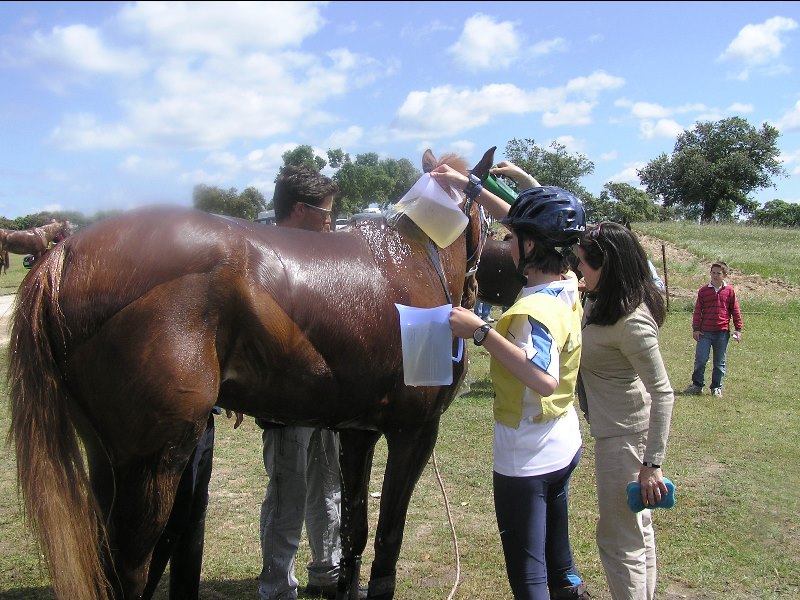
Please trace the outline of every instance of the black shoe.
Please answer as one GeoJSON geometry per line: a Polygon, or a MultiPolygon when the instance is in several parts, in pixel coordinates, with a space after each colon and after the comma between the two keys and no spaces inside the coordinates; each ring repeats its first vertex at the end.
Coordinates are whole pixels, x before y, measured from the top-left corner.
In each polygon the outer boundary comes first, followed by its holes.
{"type": "MultiPolygon", "coordinates": [[[[336,583],[323,586],[312,584],[307,585],[304,591],[304,595],[308,597],[317,598],[321,597],[330,600],[335,600],[337,593],[338,584],[336,583]]],[[[358,596],[359,600],[366,600],[368,593],[368,588],[365,586],[359,586],[358,596]]]]}
{"type": "Polygon", "coordinates": [[[580,583],[579,585],[550,590],[550,600],[591,600],[591,596],[589,593],[587,588],[584,583],[580,583]]]}

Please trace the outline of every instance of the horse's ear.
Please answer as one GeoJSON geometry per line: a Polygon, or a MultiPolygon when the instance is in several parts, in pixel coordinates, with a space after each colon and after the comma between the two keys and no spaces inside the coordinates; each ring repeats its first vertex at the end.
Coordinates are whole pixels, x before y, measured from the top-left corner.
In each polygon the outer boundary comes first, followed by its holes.
{"type": "Polygon", "coordinates": [[[487,150],[481,160],[474,167],[471,172],[481,179],[484,179],[487,174],[494,163],[494,153],[496,149],[496,145],[487,150]]]}
{"type": "Polygon", "coordinates": [[[436,167],[438,162],[430,149],[427,149],[424,153],[422,158],[422,162],[423,172],[428,173],[436,167]]]}

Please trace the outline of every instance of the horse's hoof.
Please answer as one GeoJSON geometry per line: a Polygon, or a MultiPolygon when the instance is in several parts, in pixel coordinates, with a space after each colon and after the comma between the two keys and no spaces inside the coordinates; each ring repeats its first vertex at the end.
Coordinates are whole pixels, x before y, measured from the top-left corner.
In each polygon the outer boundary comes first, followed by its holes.
{"type": "Polygon", "coordinates": [[[392,575],[377,578],[371,577],[369,582],[367,598],[371,600],[393,600],[396,584],[396,577],[392,575]]]}

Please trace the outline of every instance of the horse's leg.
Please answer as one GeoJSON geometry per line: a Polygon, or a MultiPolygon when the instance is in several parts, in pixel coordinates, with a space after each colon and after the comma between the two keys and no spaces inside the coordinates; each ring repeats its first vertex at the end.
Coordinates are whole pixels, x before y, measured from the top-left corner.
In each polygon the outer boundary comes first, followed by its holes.
{"type": "Polygon", "coordinates": [[[341,430],[340,435],[340,466],[342,482],[342,514],[340,531],[342,554],[340,562],[340,573],[336,600],[358,599],[359,573],[362,554],[366,546],[368,531],[367,496],[375,445],[380,437],[380,432],[357,430],[341,430]]]}
{"type": "MultiPolygon", "coordinates": [[[[187,461],[205,428],[219,389],[219,370],[212,325],[201,318],[180,319],[178,311],[163,317],[158,305],[164,302],[159,297],[141,300],[118,313],[99,333],[79,347],[73,354],[69,377],[82,411],[91,422],[80,427],[82,438],[89,439],[93,487],[107,528],[110,561],[107,571],[117,597],[125,600],[143,598],[153,551],[170,516],[177,487],[187,461]],[[95,441],[89,432],[97,432],[95,441]]],[[[187,293],[187,297],[202,300],[202,294],[187,293]]],[[[184,306],[183,311],[193,318],[192,310],[184,306]]]]}
{"type": "Polygon", "coordinates": [[[100,502],[102,514],[107,518],[109,546],[103,553],[115,597],[121,599],[146,599],[150,598],[166,565],[166,561],[156,567],[155,578],[149,577],[151,568],[151,555],[170,516],[175,491],[181,478],[182,468],[171,468],[163,471],[153,472],[151,460],[144,459],[135,463],[113,468],[96,460],[92,461],[91,469],[92,487],[100,502]],[[149,578],[154,579],[145,590],[149,578]]]}
{"type": "Polygon", "coordinates": [[[394,595],[396,576],[396,567],[401,547],[409,502],[415,486],[432,453],[438,435],[439,418],[425,423],[417,429],[405,429],[385,432],[388,448],[387,464],[382,489],[379,518],[375,536],[375,558],[372,565],[369,586],[369,599],[390,600],[394,595]]]}

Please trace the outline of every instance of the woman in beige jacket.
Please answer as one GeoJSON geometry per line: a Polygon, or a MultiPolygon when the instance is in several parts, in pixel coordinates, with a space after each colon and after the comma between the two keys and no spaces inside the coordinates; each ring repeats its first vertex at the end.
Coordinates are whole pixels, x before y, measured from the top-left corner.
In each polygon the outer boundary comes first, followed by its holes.
{"type": "Polygon", "coordinates": [[[635,514],[628,508],[626,488],[630,481],[640,482],[643,506],[653,506],[668,494],[661,467],[664,460],[674,398],[659,349],[658,331],[665,318],[664,299],[653,282],[645,252],[634,234],[621,224],[603,222],[588,231],[576,249],[589,298],[585,306],[582,354],[580,372],[591,434],[595,439],[596,476],[599,511],[596,533],[597,545],[613,600],[653,600],[655,592],[657,570],[654,532],[649,508],[635,514]]]}

